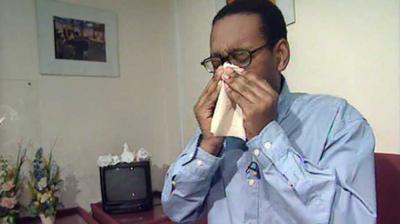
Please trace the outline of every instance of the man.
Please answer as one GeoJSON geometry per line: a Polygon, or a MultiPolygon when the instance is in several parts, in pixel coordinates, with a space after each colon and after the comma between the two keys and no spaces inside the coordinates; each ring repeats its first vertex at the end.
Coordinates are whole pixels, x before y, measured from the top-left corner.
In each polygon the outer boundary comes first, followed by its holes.
{"type": "Polygon", "coordinates": [[[264,0],[248,0],[230,4],[223,8],[214,19],[210,38],[211,56],[203,61],[203,65],[214,74],[201,95],[194,109],[195,115],[200,128],[184,151],[170,168],[166,176],[162,199],[163,206],[166,213],[173,221],[180,223],[193,223],[207,215],[209,224],[220,223],[286,223],[305,223],[371,224],[376,222],[376,208],[374,166],[374,138],[371,128],[361,114],[344,100],[329,96],[291,93],[281,73],[288,65],[290,54],[286,28],[282,14],[274,4],[264,0]],[[220,88],[225,88],[230,99],[242,108],[247,141],[232,137],[218,137],[210,133],[210,124],[220,88]],[[245,73],[239,75],[229,68],[224,69],[221,65],[226,61],[243,68],[245,73]],[[217,84],[221,79],[224,83],[223,87],[217,84]]]}

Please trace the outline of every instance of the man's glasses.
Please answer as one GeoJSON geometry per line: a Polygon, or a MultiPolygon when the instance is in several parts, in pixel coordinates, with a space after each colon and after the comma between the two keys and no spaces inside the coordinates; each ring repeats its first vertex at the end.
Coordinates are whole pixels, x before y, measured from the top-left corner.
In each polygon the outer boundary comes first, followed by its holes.
{"type": "Polygon", "coordinates": [[[265,47],[269,44],[265,44],[253,50],[235,50],[229,53],[226,57],[218,56],[211,56],[205,59],[201,62],[201,65],[205,67],[206,71],[210,73],[214,73],[217,69],[220,66],[224,64],[224,62],[228,62],[242,68],[244,68],[250,65],[252,61],[253,56],[256,52],[265,47]]]}

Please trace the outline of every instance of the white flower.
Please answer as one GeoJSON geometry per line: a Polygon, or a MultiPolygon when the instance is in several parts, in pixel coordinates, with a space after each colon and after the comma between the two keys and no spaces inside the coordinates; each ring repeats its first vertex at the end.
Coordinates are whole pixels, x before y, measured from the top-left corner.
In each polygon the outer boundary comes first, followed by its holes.
{"type": "Polygon", "coordinates": [[[99,156],[98,160],[97,161],[98,166],[100,167],[104,167],[108,166],[112,164],[113,159],[111,154],[109,154],[107,155],[99,156]]]}
{"type": "Polygon", "coordinates": [[[55,179],[58,172],[58,166],[54,161],[54,159],[51,163],[51,165],[49,177],[50,178],[49,182],[50,182],[55,179]]]}
{"type": "Polygon", "coordinates": [[[39,180],[38,185],[38,190],[41,191],[47,187],[47,178],[45,177],[43,177],[39,180]]]}

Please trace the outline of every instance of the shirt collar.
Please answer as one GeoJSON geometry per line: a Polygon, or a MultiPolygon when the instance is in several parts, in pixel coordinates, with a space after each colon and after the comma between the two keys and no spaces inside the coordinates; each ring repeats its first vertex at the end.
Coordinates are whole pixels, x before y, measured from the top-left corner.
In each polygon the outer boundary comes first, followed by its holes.
{"type": "Polygon", "coordinates": [[[277,122],[280,123],[287,115],[292,102],[292,95],[290,91],[286,81],[284,77],[281,75],[282,84],[281,91],[279,95],[278,104],[278,111],[277,122]]]}

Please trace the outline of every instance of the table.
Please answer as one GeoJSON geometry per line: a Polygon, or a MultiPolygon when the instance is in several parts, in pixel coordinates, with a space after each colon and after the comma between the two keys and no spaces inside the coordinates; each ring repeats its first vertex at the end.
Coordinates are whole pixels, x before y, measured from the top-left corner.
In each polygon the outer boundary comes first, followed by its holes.
{"type": "MultiPolygon", "coordinates": [[[[58,211],[57,212],[56,217],[55,224],[99,224],[89,213],[80,207],[73,207],[75,208],[62,209],[58,211]]],[[[38,217],[23,217],[17,219],[17,223],[20,224],[41,224],[40,218],[38,217]]]]}

